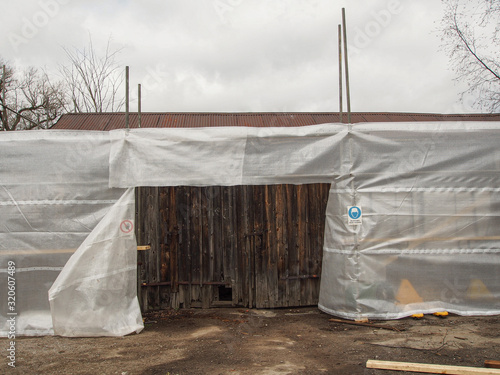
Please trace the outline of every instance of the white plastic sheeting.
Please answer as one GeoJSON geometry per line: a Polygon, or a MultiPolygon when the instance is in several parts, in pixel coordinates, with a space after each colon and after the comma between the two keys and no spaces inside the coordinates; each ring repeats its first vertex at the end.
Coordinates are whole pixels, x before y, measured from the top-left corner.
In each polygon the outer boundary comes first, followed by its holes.
{"type": "Polygon", "coordinates": [[[134,202],[134,188],[129,188],[116,204],[112,207],[70,259],[49,291],[49,297],[55,334],[66,336],[122,336],[132,331],[141,332],[143,325],[136,290],[137,261],[134,228],[135,207],[134,202]]]}
{"type": "Polygon", "coordinates": [[[500,314],[500,152],[498,147],[500,140],[500,128],[498,123],[466,123],[369,124],[353,126],[343,143],[342,169],[332,183],[327,210],[324,251],[319,307],[325,312],[351,319],[395,319],[417,313],[447,311],[464,315],[500,314]],[[361,224],[349,226],[347,207],[358,206],[362,211],[361,224]]]}
{"type": "MultiPolygon", "coordinates": [[[[116,130],[111,132],[43,131],[0,134],[0,267],[1,287],[7,290],[7,261],[16,262],[16,292],[17,335],[56,334],[74,336],[121,335],[142,330],[142,323],[135,290],[136,266],[132,186],[219,185],[332,182],[326,218],[325,243],[319,307],[329,313],[349,318],[397,318],[419,312],[446,310],[461,314],[500,314],[500,154],[497,147],[500,141],[500,123],[436,123],[346,125],[331,124],[294,128],[224,128],[116,130]],[[347,208],[358,205],[363,212],[358,224],[348,224],[347,208]]],[[[0,301],[0,334],[7,334],[7,298],[0,301]]]]}
{"type": "Polygon", "coordinates": [[[219,185],[249,185],[289,183],[296,184],[331,182],[334,175],[339,169],[338,164],[341,140],[345,135],[345,126],[333,124],[291,128],[263,128],[233,127],[150,129],[117,130],[111,132],[110,186],[116,187],[145,186],[166,186],[187,185],[196,186],[219,185]]]}
{"type": "Polygon", "coordinates": [[[111,238],[100,248],[86,246],[89,240],[88,236],[127,190],[109,188],[109,155],[110,151],[109,134],[104,132],[47,131],[0,133],[0,288],[0,335],[6,336],[9,329],[7,318],[15,317],[17,335],[39,335],[54,334],[52,318],[59,327],[58,334],[82,334],[81,326],[88,322],[84,329],[97,335],[122,334],[140,329],[136,322],[141,317],[135,291],[135,275],[136,259],[135,241],[130,234],[125,242],[121,235],[111,238]],[[114,327],[108,329],[108,314],[115,312],[110,304],[107,309],[92,310],[99,301],[90,301],[101,296],[103,291],[110,289],[108,279],[101,278],[128,267],[129,271],[119,273],[111,282],[124,282],[114,287],[120,289],[113,302],[123,308],[114,327]],[[8,305],[7,294],[7,265],[10,260],[15,263],[15,305],[8,305]],[[58,282],[53,305],[62,309],[51,315],[48,292],[64,266],[64,287],[58,282]],[[78,297],[86,296],[89,300],[71,300],[62,291],[63,287],[81,292],[78,297]],[[66,264],[78,247],[77,257],[83,259],[82,252],[88,253],[88,266],[73,260],[66,264]],[[124,328],[122,315],[126,315],[129,326],[124,328]],[[86,283],[74,284],[83,277],[89,278],[86,283]],[[120,280],[116,278],[126,274],[128,278],[120,280]],[[64,318],[71,325],[64,328],[64,318]],[[129,289],[134,283],[133,296],[129,289]],[[73,314],[65,318],[61,313],[73,314]],[[93,279],[99,287],[90,284],[93,279]],[[81,309],[82,314],[77,314],[76,308],[81,309]],[[71,304],[62,308],[63,303],[71,304]]]}

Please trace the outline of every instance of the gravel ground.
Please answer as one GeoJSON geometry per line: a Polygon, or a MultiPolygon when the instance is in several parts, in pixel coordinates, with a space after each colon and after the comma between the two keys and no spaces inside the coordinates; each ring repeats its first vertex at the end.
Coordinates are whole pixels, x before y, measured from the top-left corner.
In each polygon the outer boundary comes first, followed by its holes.
{"type": "MultiPolygon", "coordinates": [[[[178,375],[191,374],[215,375],[222,374],[374,374],[403,374],[403,372],[366,369],[366,361],[370,359],[482,367],[486,359],[500,360],[500,317],[469,317],[451,316],[440,318],[431,315],[419,320],[407,319],[373,323],[390,329],[353,325],[329,321],[333,317],[323,313],[314,307],[296,309],[250,310],[240,308],[168,310],[145,315],[146,327],[142,333],[115,338],[17,337],[16,368],[9,368],[6,355],[0,367],[0,374],[116,374],[120,375],[147,374],[178,375]]],[[[9,339],[1,338],[1,345],[7,353],[9,339]]]]}

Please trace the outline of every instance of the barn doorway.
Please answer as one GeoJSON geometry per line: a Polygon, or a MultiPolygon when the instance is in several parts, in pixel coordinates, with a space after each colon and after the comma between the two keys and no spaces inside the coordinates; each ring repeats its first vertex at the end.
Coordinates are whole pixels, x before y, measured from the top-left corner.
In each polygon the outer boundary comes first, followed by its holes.
{"type": "Polygon", "coordinates": [[[138,245],[151,245],[151,250],[138,252],[138,283],[140,304],[144,312],[166,308],[236,306],[267,308],[316,305],[318,301],[326,207],[330,184],[310,184],[306,185],[225,186],[205,187],[141,187],[136,189],[136,232],[138,245]]]}

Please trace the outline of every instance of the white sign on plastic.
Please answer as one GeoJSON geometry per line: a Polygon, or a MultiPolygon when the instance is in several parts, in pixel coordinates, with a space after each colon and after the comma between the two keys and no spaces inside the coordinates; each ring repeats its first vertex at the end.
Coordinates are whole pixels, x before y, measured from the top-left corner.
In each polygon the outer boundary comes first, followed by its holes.
{"type": "Polygon", "coordinates": [[[348,225],[358,225],[362,224],[362,212],[361,207],[357,206],[349,206],[347,207],[348,211],[348,225]]]}

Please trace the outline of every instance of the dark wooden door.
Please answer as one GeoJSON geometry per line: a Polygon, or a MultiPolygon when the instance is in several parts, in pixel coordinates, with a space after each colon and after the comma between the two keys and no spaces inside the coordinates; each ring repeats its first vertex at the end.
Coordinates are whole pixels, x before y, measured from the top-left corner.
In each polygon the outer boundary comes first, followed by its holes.
{"type": "Polygon", "coordinates": [[[139,269],[138,276],[141,305],[145,311],[171,307],[188,307],[241,306],[263,308],[311,305],[317,304],[319,292],[325,213],[329,187],[327,183],[306,185],[240,186],[224,187],[146,187],[137,189],[137,236],[139,245],[151,245],[151,250],[139,252],[139,269]]]}

